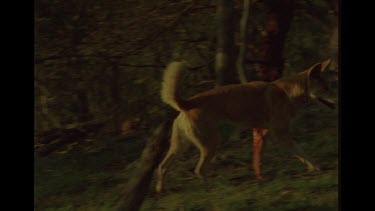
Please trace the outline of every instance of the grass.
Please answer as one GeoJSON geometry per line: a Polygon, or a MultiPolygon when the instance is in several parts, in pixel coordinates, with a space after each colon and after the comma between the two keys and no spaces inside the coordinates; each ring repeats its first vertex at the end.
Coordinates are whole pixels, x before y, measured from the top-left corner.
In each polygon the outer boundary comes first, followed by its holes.
{"type": "MultiPolygon", "coordinates": [[[[292,133],[295,138],[310,156],[314,158],[321,167],[321,172],[307,173],[305,166],[288,156],[271,140],[267,140],[263,162],[263,173],[267,180],[260,182],[255,180],[251,166],[251,159],[252,153],[250,141],[233,140],[229,142],[223,142],[218,150],[218,155],[212,164],[211,169],[212,175],[206,183],[195,177],[192,172],[199,156],[195,148],[173,164],[167,176],[165,192],[157,196],[154,191],[155,185],[154,180],[141,210],[172,210],[209,211],[229,210],[290,211],[305,210],[323,211],[338,210],[338,160],[337,113],[316,107],[310,107],[295,120],[292,133]]],[[[42,158],[35,156],[35,188],[34,192],[35,210],[65,211],[70,210],[113,210],[134,166],[134,161],[140,154],[144,145],[144,141],[132,140],[126,142],[106,140],[96,145],[92,144],[78,148],[71,152],[42,158]],[[92,150],[101,146],[100,150],[92,150]]],[[[229,137],[228,132],[229,128],[224,128],[222,133],[225,137],[229,137]]]]}

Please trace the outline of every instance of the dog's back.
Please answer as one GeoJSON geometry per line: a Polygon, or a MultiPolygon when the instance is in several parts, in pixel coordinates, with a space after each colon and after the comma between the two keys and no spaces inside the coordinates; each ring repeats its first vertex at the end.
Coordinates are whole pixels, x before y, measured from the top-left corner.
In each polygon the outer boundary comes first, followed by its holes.
{"type": "Polygon", "coordinates": [[[249,127],[265,127],[269,119],[270,111],[268,96],[282,98],[282,100],[287,99],[286,94],[272,83],[259,81],[242,84],[227,85],[209,90],[198,94],[188,99],[181,98],[179,93],[178,84],[183,72],[186,68],[186,64],[179,62],[172,62],[167,68],[164,74],[164,78],[161,93],[163,101],[179,111],[184,112],[190,121],[199,122],[204,122],[208,124],[216,124],[223,121],[227,121],[242,125],[249,127]]]}
{"type": "Polygon", "coordinates": [[[271,84],[267,82],[252,82],[245,84],[229,85],[216,88],[196,95],[186,100],[184,104],[186,109],[182,112],[186,112],[190,118],[206,119],[204,121],[212,124],[219,123],[223,121],[227,121],[242,125],[249,127],[255,126],[263,126],[266,124],[268,113],[268,109],[266,101],[267,101],[264,93],[272,89],[271,84]]]}

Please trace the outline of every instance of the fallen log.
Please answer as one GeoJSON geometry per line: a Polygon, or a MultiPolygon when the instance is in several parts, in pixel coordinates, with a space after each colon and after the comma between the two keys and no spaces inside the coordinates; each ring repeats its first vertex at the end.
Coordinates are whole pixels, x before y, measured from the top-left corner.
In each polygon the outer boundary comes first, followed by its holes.
{"type": "Polygon", "coordinates": [[[140,159],[138,163],[138,166],[133,173],[129,181],[126,186],[126,188],[122,194],[122,198],[117,207],[117,211],[134,211],[139,210],[146,195],[149,189],[153,174],[153,172],[159,163],[165,150],[168,141],[170,128],[173,120],[176,115],[172,114],[167,117],[165,121],[160,124],[154,132],[152,136],[147,142],[140,159]]]}

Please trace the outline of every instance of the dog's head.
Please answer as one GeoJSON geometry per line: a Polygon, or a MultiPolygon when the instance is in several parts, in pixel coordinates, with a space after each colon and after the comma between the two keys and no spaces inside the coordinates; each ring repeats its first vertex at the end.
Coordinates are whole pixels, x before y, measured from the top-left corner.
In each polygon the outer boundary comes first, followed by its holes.
{"type": "Polygon", "coordinates": [[[331,70],[327,69],[327,67],[331,60],[329,59],[325,61],[314,65],[307,71],[308,77],[308,92],[309,98],[322,104],[334,110],[336,106],[336,98],[337,100],[336,94],[338,78],[338,71],[331,70]]]}

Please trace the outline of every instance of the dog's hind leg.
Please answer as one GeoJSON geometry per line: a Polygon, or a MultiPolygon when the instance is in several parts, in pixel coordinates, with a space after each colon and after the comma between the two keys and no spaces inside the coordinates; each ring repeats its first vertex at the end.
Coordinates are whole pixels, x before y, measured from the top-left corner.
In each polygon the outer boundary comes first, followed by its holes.
{"type": "Polygon", "coordinates": [[[170,146],[168,151],[165,157],[159,165],[157,171],[157,177],[156,192],[159,193],[162,191],[163,187],[164,179],[166,175],[168,168],[171,164],[177,157],[186,147],[187,146],[181,146],[185,144],[181,142],[183,142],[184,141],[181,133],[178,127],[178,124],[176,120],[173,125],[172,134],[170,140],[170,146]]]}
{"type": "Polygon", "coordinates": [[[268,131],[268,129],[258,128],[253,128],[253,166],[255,173],[256,179],[261,180],[262,178],[261,174],[261,170],[260,165],[261,167],[261,162],[262,146],[264,141],[264,137],[265,137],[268,131]]]}
{"type": "Polygon", "coordinates": [[[199,134],[198,136],[196,133],[192,139],[193,142],[199,150],[200,152],[200,157],[198,162],[195,168],[194,173],[200,178],[205,178],[207,175],[207,170],[209,163],[215,155],[218,143],[219,143],[219,136],[216,131],[214,133],[213,131],[207,132],[206,130],[205,134],[199,134]]]}

